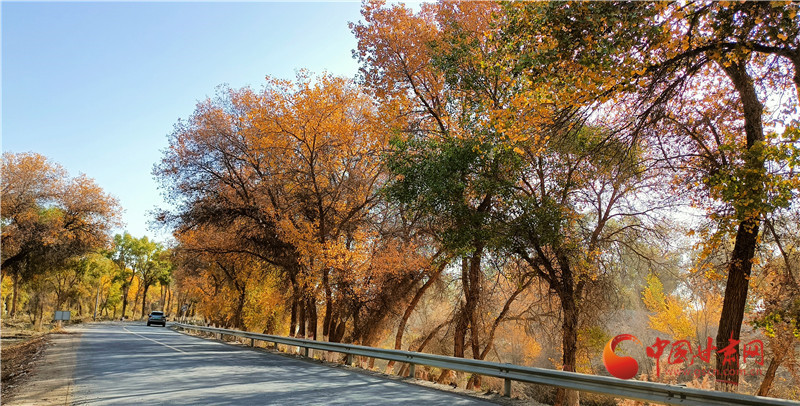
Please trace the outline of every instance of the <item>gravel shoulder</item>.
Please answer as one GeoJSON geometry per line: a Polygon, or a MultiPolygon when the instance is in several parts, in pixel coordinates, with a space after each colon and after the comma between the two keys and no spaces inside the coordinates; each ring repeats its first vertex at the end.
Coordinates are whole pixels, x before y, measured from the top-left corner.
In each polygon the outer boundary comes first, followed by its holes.
{"type": "Polygon", "coordinates": [[[42,346],[41,355],[35,358],[27,375],[27,379],[21,381],[7,393],[4,387],[2,401],[3,405],[33,405],[42,406],[70,404],[70,400],[73,388],[73,376],[76,363],[76,353],[81,335],[80,330],[73,328],[68,328],[62,332],[49,334],[46,338],[39,338],[44,342],[42,346]]]}
{"type": "Polygon", "coordinates": [[[9,339],[3,336],[1,361],[2,371],[2,398],[7,399],[15,393],[15,390],[29,378],[36,361],[42,357],[47,344],[47,336],[44,334],[21,336],[16,335],[9,339]]]}

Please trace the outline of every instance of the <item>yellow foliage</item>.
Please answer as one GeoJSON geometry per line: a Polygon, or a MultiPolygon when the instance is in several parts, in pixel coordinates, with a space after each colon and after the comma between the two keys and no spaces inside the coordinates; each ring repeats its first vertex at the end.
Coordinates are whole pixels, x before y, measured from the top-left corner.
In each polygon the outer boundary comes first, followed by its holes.
{"type": "Polygon", "coordinates": [[[2,300],[4,304],[7,296],[12,293],[13,287],[13,280],[10,276],[2,275],[2,281],[0,289],[2,300]]]}
{"type": "Polygon", "coordinates": [[[690,320],[690,306],[688,302],[676,296],[670,295],[665,295],[663,291],[663,286],[657,276],[650,274],[647,279],[647,286],[642,294],[642,298],[648,310],[656,314],[649,316],[651,328],[669,334],[673,340],[679,340],[695,338],[696,334],[694,326],[690,320]]]}

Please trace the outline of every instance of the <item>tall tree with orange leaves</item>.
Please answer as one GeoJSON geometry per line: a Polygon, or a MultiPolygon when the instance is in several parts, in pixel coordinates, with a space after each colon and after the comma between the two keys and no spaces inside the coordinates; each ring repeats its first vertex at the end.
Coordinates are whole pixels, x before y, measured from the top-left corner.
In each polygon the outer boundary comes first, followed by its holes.
{"type": "Polygon", "coordinates": [[[36,153],[22,153],[16,154],[7,152],[2,155],[2,246],[2,269],[4,273],[11,272],[14,282],[14,290],[11,313],[12,318],[16,313],[18,282],[34,273],[52,270],[62,265],[71,258],[99,249],[106,248],[110,241],[109,233],[113,227],[119,224],[119,207],[116,199],[106,193],[91,179],[84,175],[70,178],[61,166],[36,153]]]}
{"type": "Polygon", "coordinates": [[[383,116],[382,110],[392,106],[378,106],[352,81],[327,75],[313,77],[302,71],[294,82],[269,78],[264,91],[222,89],[218,98],[201,103],[192,117],[176,126],[169,149],[154,173],[167,185],[168,197],[180,206],[176,213],[163,213],[162,220],[174,226],[178,235],[188,234],[205,227],[207,232],[223,231],[234,238],[222,245],[207,243],[206,250],[219,254],[248,254],[279,268],[292,288],[290,334],[317,338],[318,299],[323,300],[322,336],[335,341],[342,340],[348,322],[353,327],[350,339],[365,341],[367,327],[382,320],[387,311],[391,289],[372,289],[384,282],[402,288],[394,294],[410,289],[412,284],[394,269],[379,265],[389,255],[403,255],[378,237],[380,221],[376,221],[379,187],[385,179],[381,159],[394,115],[383,116]],[[370,310],[364,304],[384,303],[370,310]]]}

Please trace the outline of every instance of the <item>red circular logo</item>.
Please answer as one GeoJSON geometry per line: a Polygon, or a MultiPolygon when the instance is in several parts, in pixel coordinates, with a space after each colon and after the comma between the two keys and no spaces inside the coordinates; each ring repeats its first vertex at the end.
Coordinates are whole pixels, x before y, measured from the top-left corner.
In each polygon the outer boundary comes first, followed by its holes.
{"type": "Polygon", "coordinates": [[[614,351],[620,342],[630,340],[634,341],[640,345],[643,345],[635,336],[628,334],[621,334],[616,336],[606,344],[603,353],[603,363],[610,374],[621,379],[629,379],[634,377],[638,372],[638,363],[634,358],[627,356],[617,356],[614,351]]]}

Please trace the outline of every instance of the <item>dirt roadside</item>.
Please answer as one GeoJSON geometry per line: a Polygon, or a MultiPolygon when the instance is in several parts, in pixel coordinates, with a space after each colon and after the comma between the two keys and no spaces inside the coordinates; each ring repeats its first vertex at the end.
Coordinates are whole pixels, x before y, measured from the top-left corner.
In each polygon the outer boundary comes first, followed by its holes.
{"type": "MultiPolygon", "coordinates": [[[[2,384],[2,398],[9,398],[19,385],[28,379],[37,360],[42,357],[47,346],[47,334],[38,333],[34,333],[29,335],[15,335],[8,339],[4,336],[2,340],[0,355],[0,365],[2,372],[0,381],[2,384]]],[[[5,327],[1,333],[6,333],[5,327]]]]}
{"type": "Polygon", "coordinates": [[[11,406],[34,405],[40,406],[63,405],[70,405],[73,388],[73,376],[76,363],[76,354],[80,341],[80,330],[68,327],[64,332],[49,334],[47,340],[47,345],[42,356],[35,360],[29,378],[20,384],[9,394],[3,394],[2,404],[11,406]]]}

